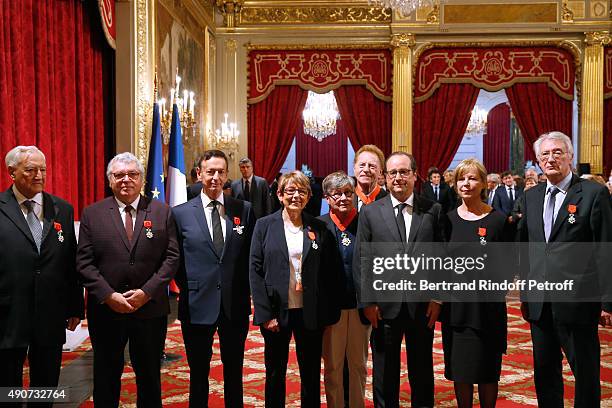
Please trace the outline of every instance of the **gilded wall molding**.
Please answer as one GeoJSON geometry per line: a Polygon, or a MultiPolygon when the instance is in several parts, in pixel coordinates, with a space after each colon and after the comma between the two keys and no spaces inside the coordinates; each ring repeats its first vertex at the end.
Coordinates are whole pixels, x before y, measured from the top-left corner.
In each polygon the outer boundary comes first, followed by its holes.
{"type": "Polygon", "coordinates": [[[604,46],[612,44],[612,37],[608,31],[598,31],[596,32],[589,32],[585,33],[585,42],[587,46],[593,45],[597,45],[604,46]]]}
{"type": "Polygon", "coordinates": [[[148,108],[149,102],[146,97],[149,93],[149,87],[147,83],[148,47],[147,48],[148,38],[148,0],[137,0],[136,7],[137,18],[136,47],[137,88],[136,97],[136,149],[135,156],[144,164],[148,161],[147,153],[148,145],[147,130],[148,108]]]}
{"type": "Polygon", "coordinates": [[[561,15],[563,24],[564,23],[572,23],[574,20],[574,12],[568,6],[567,1],[564,1],[562,5],[561,15]]]}
{"type": "Polygon", "coordinates": [[[268,7],[243,7],[240,20],[241,25],[268,24],[343,24],[366,23],[379,24],[392,22],[391,13],[389,10],[376,7],[268,7]]]}
{"type": "Polygon", "coordinates": [[[407,47],[412,48],[416,43],[414,34],[408,33],[399,33],[391,35],[391,39],[390,44],[393,48],[407,47]]]}
{"type": "Polygon", "coordinates": [[[389,41],[381,41],[380,45],[376,44],[256,44],[246,43],[245,46],[247,51],[258,50],[323,50],[336,49],[340,50],[361,49],[382,49],[389,48],[389,41]]]}

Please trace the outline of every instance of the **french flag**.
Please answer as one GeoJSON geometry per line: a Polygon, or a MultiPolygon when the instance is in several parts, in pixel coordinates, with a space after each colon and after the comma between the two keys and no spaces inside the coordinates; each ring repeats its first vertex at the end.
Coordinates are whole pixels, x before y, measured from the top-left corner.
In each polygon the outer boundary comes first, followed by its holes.
{"type": "Polygon", "coordinates": [[[186,177],[184,158],[184,152],[183,148],[181,127],[179,117],[179,112],[177,104],[173,104],[173,109],[171,130],[169,142],[169,148],[168,169],[166,189],[168,206],[172,207],[187,202],[186,177]]]}

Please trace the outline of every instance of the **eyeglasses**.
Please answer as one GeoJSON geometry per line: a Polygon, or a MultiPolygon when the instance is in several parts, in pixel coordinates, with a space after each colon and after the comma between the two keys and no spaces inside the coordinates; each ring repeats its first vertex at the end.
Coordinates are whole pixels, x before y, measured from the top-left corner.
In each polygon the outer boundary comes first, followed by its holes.
{"type": "Polygon", "coordinates": [[[295,189],[291,188],[283,191],[283,193],[289,196],[293,196],[297,192],[300,197],[305,197],[308,195],[308,191],[304,189],[295,189]]]}
{"type": "Polygon", "coordinates": [[[128,172],[124,172],[112,173],[113,178],[116,180],[123,180],[126,176],[131,180],[136,180],[140,177],[140,173],[136,171],[132,171],[128,172]]]}
{"type": "Polygon", "coordinates": [[[398,174],[401,178],[405,178],[412,174],[414,172],[410,169],[398,169],[400,170],[392,169],[394,170],[387,171],[386,174],[388,178],[394,179],[398,174]]]}
{"type": "Polygon", "coordinates": [[[542,161],[547,161],[550,157],[552,153],[552,157],[556,160],[560,158],[565,155],[566,152],[560,149],[554,149],[556,150],[541,152],[538,158],[542,161]]]}
{"type": "Polygon", "coordinates": [[[353,196],[354,192],[349,190],[350,191],[338,192],[329,195],[332,199],[337,200],[341,199],[344,194],[344,197],[351,199],[350,198],[353,196]]]}

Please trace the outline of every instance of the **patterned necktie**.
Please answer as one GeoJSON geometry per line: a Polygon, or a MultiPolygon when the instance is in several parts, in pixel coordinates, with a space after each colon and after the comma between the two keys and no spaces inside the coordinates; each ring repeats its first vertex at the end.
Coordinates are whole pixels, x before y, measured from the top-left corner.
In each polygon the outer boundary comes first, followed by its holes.
{"type": "Polygon", "coordinates": [[[27,210],[27,214],[26,219],[34,240],[39,253],[40,253],[40,250],[42,238],[42,233],[43,233],[41,224],[34,211],[35,202],[31,200],[28,200],[23,203],[27,210]]]}
{"type": "Polygon", "coordinates": [[[555,220],[555,216],[554,212],[555,208],[555,195],[561,191],[555,186],[551,186],[548,190],[549,195],[550,194],[548,202],[544,212],[544,224],[545,236],[546,242],[548,242],[555,220]]]}
{"type": "Polygon", "coordinates": [[[249,180],[246,180],[244,183],[244,197],[245,201],[250,201],[250,184],[249,180]]]}
{"type": "Polygon", "coordinates": [[[216,251],[219,256],[221,255],[223,250],[224,244],[224,240],[220,216],[218,208],[219,202],[215,200],[212,200],[208,207],[212,207],[211,216],[213,231],[213,243],[216,251]]]}
{"type": "Polygon", "coordinates": [[[133,236],[133,232],[134,230],[132,212],[133,208],[131,205],[127,205],[124,210],[125,210],[125,227],[128,240],[129,241],[131,242],[133,236]]]}
{"type": "Polygon", "coordinates": [[[396,216],[396,220],[400,234],[401,237],[403,242],[407,242],[406,233],[405,220],[404,222],[403,209],[408,205],[404,203],[399,203],[396,207],[398,211],[396,216]]]}

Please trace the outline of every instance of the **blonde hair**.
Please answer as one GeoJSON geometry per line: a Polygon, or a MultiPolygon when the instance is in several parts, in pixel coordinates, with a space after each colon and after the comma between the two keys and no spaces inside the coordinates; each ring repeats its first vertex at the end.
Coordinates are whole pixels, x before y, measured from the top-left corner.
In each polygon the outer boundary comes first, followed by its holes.
{"type": "Polygon", "coordinates": [[[279,180],[277,193],[284,193],[285,188],[288,184],[292,183],[299,187],[308,190],[308,197],[312,196],[312,191],[309,178],[302,173],[302,172],[298,170],[293,171],[288,173],[283,174],[279,180]]]}
{"type": "Polygon", "coordinates": [[[360,154],[364,152],[368,152],[374,154],[378,158],[381,172],[385,163],[385,158],[383,153],[380,148],[375,145],[371,144],[367,144],[359,148],[357,152],[355,152],[353,164],[354,166],[357,162],[358,158],[360,154]]]}
{"type": "Polygon", "coordinates": [[[477,173],[483,185],[483,189],[481,191],[480,196],[483,201],[487,200],[488,194],[487,187],[487,171],[483,164],[478,160],[474,158],[469,158],[461,161],[455,169],[454,174],[454,186],[456,191],[458,192],[457,181],[460,178],[466,173],[471,170],[476,170],[477,173]]]}

